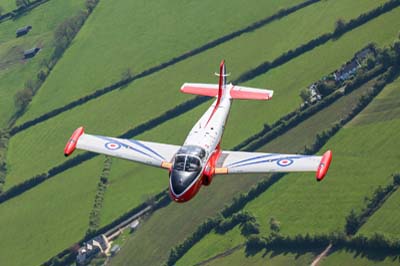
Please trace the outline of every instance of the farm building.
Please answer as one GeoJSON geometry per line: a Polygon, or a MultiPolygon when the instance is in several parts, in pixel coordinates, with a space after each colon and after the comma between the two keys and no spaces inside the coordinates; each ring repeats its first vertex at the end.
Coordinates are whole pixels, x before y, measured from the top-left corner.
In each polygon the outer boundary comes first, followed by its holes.
{"type": "Polygon", "coordinates": [[[33,27],[29,25],[22,28],[18,29],[17,28],[16,35],[17,38],[27,34],[32,28],[33,27]]]}
{"type": "Polygon", "coordinates": [[[41,49],[36,47],[34,48],[32,48],[28,50],[24,51],[24,58],[26,59],[34,57],[39,51],[41,49]]]}
{"type": "Polygon", "coordinates": [[[139,224],[139,221],[138,220],[134,220],[130,225],[129,227],[131,231],[132,232],[136,230],[139,224]]]}
{"type": "Polygon", "coordinates": [[[111,256],[113,256],[117,254],[120,250],[120,246],[119,245],[115,245],[111,248],[110,252],[111,256]]]}
{"type": "Polygon", "coordinates": [[[359,66],[358,62],[355,60],[353,60],[345,65],[339,70],[334,73],[335,80],[337,81],[342,80],[342,81],[346,80],[353,74],[354,74],[359,66]]]}
{"type": "Polygon", "coordinates": [[[103,234],[92,239],[87,242],[78,250],[78,254],[76,258],[76,264],[79,265],[84,265],[88,263],[88,262],[99,254],[105,254],[108,250],[110,248],[110,244],[107,239],[103,234]]]}

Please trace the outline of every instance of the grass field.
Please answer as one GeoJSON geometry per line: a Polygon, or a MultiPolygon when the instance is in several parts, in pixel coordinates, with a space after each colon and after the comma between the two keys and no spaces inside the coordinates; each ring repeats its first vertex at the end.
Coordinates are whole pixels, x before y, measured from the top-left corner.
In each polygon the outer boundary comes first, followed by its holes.
{"type": "Polygon", "coordinates": [[[211,258],[217,254],[220,254],[233,247],[235,247],[245,242],[246,241],[245,237],[240,234],[240,229],[237,225],[235,228],[229,231],[224,234],[218,234],[213,231],[205,236],[202,240],[186,253],[175,265],[178,266],[187,266],[204,261],[211,258]],[[227,237],[229,241],[226,240],[227,237]]]}
{"type": "Polygon", "coordinates": [[[0,233],[2,241],[0,243],[0,256],[2,265],[16,266],[25,265],[39,265],[61,251],[71,246],[83,237],[88,227],[89,221],[89,214],[92,208],[98,182],[104,159],[100,158],[75,168],[65,174],[61,174],[56,178],[45,183],[26,193],[0,205],[0,233]]]}
{"type": "MultiPolygon", "coordinates": [[[[243,265],[250,266],[263,265],[284,266],[288,265],[299,266],[310,265],[317,253],[321,252],[319,249],[314,252],[310,251],[278,251],[263,251],[254,255],[250,255],[246,254],[245,250],[246,249],[242,248],[229,255],[228,256],[216,259],[203,265],[208,266],[218,266],[243,265]]],[[[194,265],[192,264],[186,264],[189,265],[194,265]]]]}
{"type": "Polygon", "coordinates": [[[52,44],[53,38],[53,31],[57,25],[83,7],[83,0],[64,1],[60,0],[53,0],[43,4],[24,15],[14,20],[10,20],[0,23],[0,128],[4,127],[15,111],[14,100],[14,96],[16,92],[24,88],[25,82],[30,79],[34,80],[41,67],[40,64],[41,60],[50,56],[53,50],[52,44]],[[23,60],[23,51],[38,46],[43,48],[34,58],[27,60],[23,60]],[[27,35],[19,38],[14,37],[16,30],[27,25],[31,25],[32,29],[27,35]]]}
{"type": "MultiPolygon", "coordinates": [[[[372,124],[391,123],[397,123],[400,119],[400,78],[397,81],[393,83],[368,107],[363,114],[353,121],[352,125],[359,125],[359,126],[372,124]]],[[[396,191],[383,205],[380,209],[367,220],[367,223],[362,226],[358,233],[366,235],[370,235],[376,232],[384,234],[389,237],[398,239],[400,236],[400,230],[397,225],[400,220],[400,211],[399,207],[400,197],[400,192],[396,191]]],[[[400,158],[388,150],[388,154],[384,158],[395,156],[395,159],[399,160],[400,158]]],[[[399,167],[393,172],[400,173],[400,167],[399,167]]]]}
{"type": "MultiPolygon", "coordinates": [[[[267,152],[297,153],[302,151],[305,145],[311,145],[315,137],[315,134],[330,127],[333,124],[345,116],[352,108],[361,96],[371,88],[373,81],[371,81],[350,94],[343,97],[338,100],[333,104],[319,112],[292,129],[273,140],[260,149],[267,152]]],[[[214,251],[213,248],[207,248],[209,240],[209,238],[214,239],[208,235],[192,248],[192,249],[181,259],[189,265],[203,260],[212,257],[221,252],[218,250],[214,251]],[[202,255],[207,253],[208,257],[202,255]]],[[[232,248],[237,245],[245,241],[239,242],[235,240],[240,239],[238,235],[240,233],[234,234],[230,233],[224,235],[223,239],[219,244],[227,249],[232,248]]],[[[309,184],[313,181],[309,177],[307,180],[309,184]]],[[[177,265],[184,265],[185,263],[181,264],[181,260],[179,260],[177,265]]],[[[211,235],[215,235],[213,232],[211,235]]]]}
{"type": "Polygon", "coordinates": [[[4,0],[0,5],[1,6],[3,10],[3,14],[10,11],[14,10],[16,7],[16,2],[12,0],[4,0]]]}
{"type": "Polygon", "coordinates": [[[349,265],[360,266],[375,266],[377,265],[382,266],[386,266],[399,265],[400,261],[399,257],[388,257],[382,256],[382,254],[371,252],[367,254],[359,254],[355,252],[351,252],[343,250],[338,250],[328,256],[321,261],[320,265],[323,266],[349,265]]]}
{"type": "MultiPolygon", "coordinates": [[[[222,53],[229,50],[230,56],[225,57],[237,61],[231,65],[237,67],[235,73],[240,73],[251,67],[252,62],[248,61],[246,56],[238,56],[235,49],[254,43],[254,39],[249,35],[226,44],[136,82],[122,90],[116,91],[45,122],[18,134],[12,138],[8,155],[10,170],[6,186],[15,184],[29,177],[26,175],[45,171],[51,166],[64,160],[60,152],[65,144],[59,139],[67,139],[72,129],[84,122],[88,132],[95,132],[99,134],[116,135],[157,115],[174,106],[178,103],[191,98],[191,96],[179,94],[178,89],[184,80],[213,82],[212,76],[208,75],[210,69],[214,69],[222,53]],[[36,153],[44,145],[48,147],[47,153],[37,160],[32,161],[32,153],[36,153]],[[18,143],[22,149],[15,149],[14,143],[18,143]],[[147,102],[147,108],[143,108],[142,102],[147,102]],[[102,113],[102,119],[98,120],[98,113],[102,113]],[[49,127],[53,128],[52,132],[47,131],[49,127]],[[249,38],[253,42],[246,42],[249,38]],[[239,59],[244,60],[241,64],[239,59]]],[[[276,91],[274,99],[268,103],[248,102],[235,102],[233,107],[224,141],[226,147],[232,146],[258,131],[264,122],[272,122],[281,116],[297,107],[300,101],[298,93],[301,88],[311,83],[336,68],[367,42],[364,38],[352,39],[345,36],[338,41],[328,46],[327,50],[314,49],[319,53],[311,52],[259,78],[257,82],[251,82],[253,86],[265,87],[261,84],[270,84],[276,91]],[[325,52],[335,52],[336,56],[328,59],[323,66],[310,66],[310,71],[305,73],[303,67],[306,60],[317,60],[315,56],[320,56],[325,52]],[[232,125],[242,124],[240,128],[233,130],[232,125]],[[290,72],[291,79],[284,79],[283,75],[289,75],[290,72]],[[352,44],[347,50],[343,46],[352,44]],[[258,115],[266,112],[267,117],[258,115]],[[245,117],[254,117],[251,121],[245,117]],[[266,75],[270,77],[265,80],[266,75]]],[[[377,42],[387,42],[393,38],[394,33],[388,30],[377,37],[377,42]]],[[[365,26],[364,32],[372,27],[382,26],[382,22],[379,18],[365,26]]],[[[399,11],[395,11],[384,16],[389,20],[396,20],[399,11]]],[[[245,54],[250,55],[254,51],[248,50],[245,54]]]]}
{"type": "Polygon", "coordinates": [[[250,6],[255,8],[242,8],[242,2],[238,0],[220,2],[216,5],[213,0],[201,1],[188,1],[184,3],[180,1],[154,2],[142,1],[121,1],[115,2],[101,1],[90,18],[48,80],[33,101],[29,111],[21,121],[32,119],[45,112],[61,106],[94,90],[108,85],[121,79],[121,75],[126,69],[131,68],[133,73],[139,73],[148,68],[159,64],[221,36],[236,30],[275,13],[279,10],[302,2],[302,0],[264,1],[260,0],[252,1],[250,6]],[[67,78],[64,73],[69,73],[67,78]]]}

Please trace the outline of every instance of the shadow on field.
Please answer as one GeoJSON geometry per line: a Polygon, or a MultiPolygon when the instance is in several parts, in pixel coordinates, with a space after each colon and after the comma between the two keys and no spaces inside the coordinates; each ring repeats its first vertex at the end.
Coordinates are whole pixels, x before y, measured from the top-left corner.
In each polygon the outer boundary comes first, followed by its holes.
{"type": "Polygon", "coordinates": [[[246,248],[245,251],[246,257],[256,256],[255,255],[261,252],[264,252],[261,257],[271,259],[277,256],[292,254],[295,254],[294,258],[297,260],[298,259],[302,256],[308,253],[312,253],[316,256],[322,252],[324,251],[325,247],[323,247],[319,249],[301,248],[296,249],[290,248],[273,248],[267,249],[263,248],[255,249],[251,249],[251,250],[246,248]]]}

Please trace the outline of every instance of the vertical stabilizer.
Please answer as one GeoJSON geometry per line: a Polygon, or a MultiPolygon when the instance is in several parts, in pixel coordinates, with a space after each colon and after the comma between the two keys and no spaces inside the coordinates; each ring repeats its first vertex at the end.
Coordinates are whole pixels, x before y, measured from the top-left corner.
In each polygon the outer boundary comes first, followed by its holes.
{"type": "Polygon", "coordinates": [[[223,93],[223,89],[224,91],[226,88],[226,73],[225,60],[222,60],[220,64],[219,82],[218,95],[217,101],[216,105],[218,106],[222,97],[223,93]]]}

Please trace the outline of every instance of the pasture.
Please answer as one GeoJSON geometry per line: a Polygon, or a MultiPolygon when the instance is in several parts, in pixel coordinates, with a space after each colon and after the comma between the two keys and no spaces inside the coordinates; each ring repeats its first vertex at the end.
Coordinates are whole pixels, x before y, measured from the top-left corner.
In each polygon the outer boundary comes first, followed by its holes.
{"type": "Polygon", "coordinates": [[[36,75],[42,67],[40,63],[44,58],[49,58],[53,51],[53,33],[58,24],[71,15],[74,14],[83,7],[83,0],[64,1],[60,0],[52,0],[13,20],[8,20],[0,24],[0,128],[5,127],[12,116],[16,111],[14,104],[14,96],[18,90],[23,89],[26,81],[36,79],[36,75]],[[28,59],[24,59],[23,52],[34,47],[41,47],[42,49],[34,58],[28,59]],[[27,25],[32,26],[32,30],[26,35],[16,39],[16,30],[27,25]]]}
{"type": "Polygon", "coordinates": [[[120,80],[123,72],[129,69],[135,74],[200,46],[208,42],[275,13],[280,9],[289,7],[301,2],[303,0],[264,1],[260,0],[252,1],[249,8],[241,8],[242,2],[238,0],[215,3],[211,0],[198,2],[192,1],[183,4],[181,1],[157,2],[150,3],[144,0],[134,1],[125,0],[116,2],[101,1],[66,53],[33,101],[29,111],[19,122],[26,121],[96,90],[120,80]]]}
{"type": "Polygon", "coordinates": [[[2,263],[6,262],[9,266],[32,265],[39,265],[61,251],[71,246],[84,236],[89,224],[89,214],[92,209],[98,181],[103,165],[104,158],[99,158],[84,165],[79,166],[73,169],[66,174],[61,174],[55,178],[19,196],[0,205],[0,233],[2,240],[0,244],[0,255],[2,263]]]}

